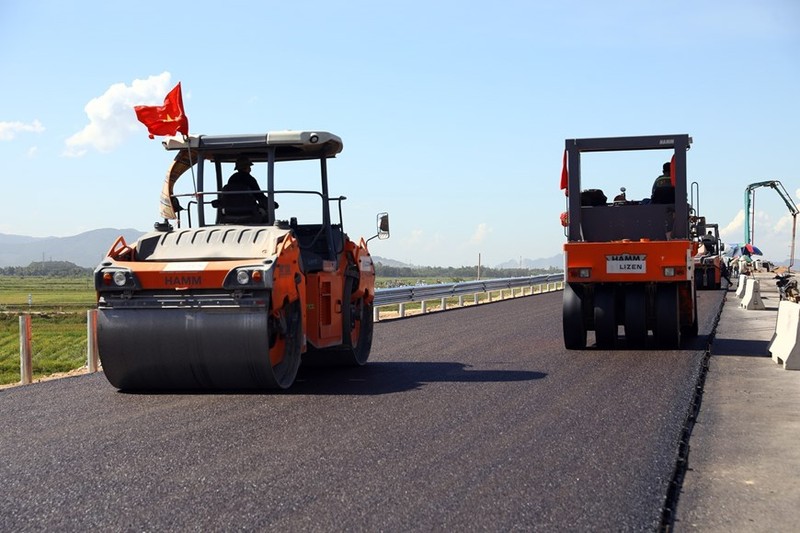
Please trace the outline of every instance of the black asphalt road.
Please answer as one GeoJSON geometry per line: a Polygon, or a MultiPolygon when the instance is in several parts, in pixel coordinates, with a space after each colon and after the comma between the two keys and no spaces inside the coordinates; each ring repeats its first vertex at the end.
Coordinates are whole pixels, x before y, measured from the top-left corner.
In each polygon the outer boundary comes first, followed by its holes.
{"type": "Polygon", "coordinates": [[[564,351],[561,330],[561,293],[546,294],[376,324],[371,363],[361,369],[304,369],[288,394],[129,394],[117,392],[100,373],[0,391],[0,531],[50,530],[178,530],[381,531],[572,530],[652,531],[659,527],[664,502],[675,467],[680,438],[701,369],[710,330],[721,306],[722,291],[701,293],[700,337],[680,351],[564,351]]]}

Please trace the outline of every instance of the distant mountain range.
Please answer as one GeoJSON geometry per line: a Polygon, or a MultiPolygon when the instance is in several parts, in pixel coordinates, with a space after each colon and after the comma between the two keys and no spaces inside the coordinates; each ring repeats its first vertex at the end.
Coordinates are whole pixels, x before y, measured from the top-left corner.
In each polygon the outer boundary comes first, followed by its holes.
{"type": "Polygon", "coordinates": [[[519,260],[510,260],[496,266],[496,268],[505,268],[509,269],[516,268],[543,269],[547,269],[552,267],[562,269],[564,265],[564,258],[563,254],[558,254],[548,258],[533,259],[525,258],[519,260]]]}
{"type": "Polygon", "coordinates": [[[371,254],[373,261],[373,263],[377,264],[379,263],[386,266],[395,267],[414,267],[415,265],[410,264],[395,260],[374,255],[371,254]]]}
{"type": "Polygon", "coordinates": [[[82,267],[96,267],[120,235],[124,237],[127,242],[133,242],[145,233],[134,229],[123,229],[105,228],[85,232],[74,236],[66,237],[32,237],[4,234],[0,233],[0,267],[26,266],[33,262],[44,261],[68,261],[82,267]]]}

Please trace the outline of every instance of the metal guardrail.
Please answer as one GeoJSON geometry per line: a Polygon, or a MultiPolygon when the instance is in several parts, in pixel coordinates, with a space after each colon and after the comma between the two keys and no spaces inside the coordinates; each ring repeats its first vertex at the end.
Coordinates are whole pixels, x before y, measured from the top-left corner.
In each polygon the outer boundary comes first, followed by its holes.
{"type": "Polygon", "coordinates": [[[478,303],[478,294],[488,294],[488,300],[491,301],[493,292],[511,291],[513,297],[516,289],[521,288],[523,296],[527,287],[531,287],[531,294],[535,293],[535,287],[545,286],[547,288],[538,292],[546,292],[563,289],[564,273],[533,276],[481,280],[448,284],[422,285],[383,289],[376,289],[373,305],[375,322],[380,319],[380,307],[392,305],[399,305],[399,316],[405,316],[405,304],[413,302],[421,302],[422,308],[422,314],[426,312],[426,301],[440,299],[443,310],[446,306],[446,299],[455,297],[459,297],[459,306],[464,306],[464,295],[474,295],[473,303],[478,303]]]}

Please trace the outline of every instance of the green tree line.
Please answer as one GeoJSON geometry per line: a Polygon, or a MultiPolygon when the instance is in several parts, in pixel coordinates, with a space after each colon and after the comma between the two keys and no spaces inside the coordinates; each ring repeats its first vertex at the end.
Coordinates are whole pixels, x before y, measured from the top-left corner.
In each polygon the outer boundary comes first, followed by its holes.
{"type": "Polygon", "coordinates": [[[92,268],[78,266],[71,262],[65,261],[44,261],[42,262],[32,262],[27,266],[21,267],[17,266],[0,268],[0,274],[5,276],[58,277],[90,276],[93,272],[92,268]]]}

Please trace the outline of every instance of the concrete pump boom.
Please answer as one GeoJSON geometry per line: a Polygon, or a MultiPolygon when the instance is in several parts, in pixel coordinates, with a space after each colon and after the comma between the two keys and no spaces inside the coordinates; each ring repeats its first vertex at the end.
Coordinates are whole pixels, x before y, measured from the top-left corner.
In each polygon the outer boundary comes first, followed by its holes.
{"type": "Polygon", "coordinates": [[[755,212],[754,202],[755,194],[755,189],[762,187],[770,187],[776,191],[787,206],[793,218],[792,235],[789,264],[789,269],[793,266],[795,250],[796,222],[797,215],[800,211],[780,181],[774,180],[759,182],[748,185],[745,191],[745,209],[744,232],[745,243],[752,244],[753,240],[755,212]],[[753,222],[751,226],[751,215],[753,222]]]}

